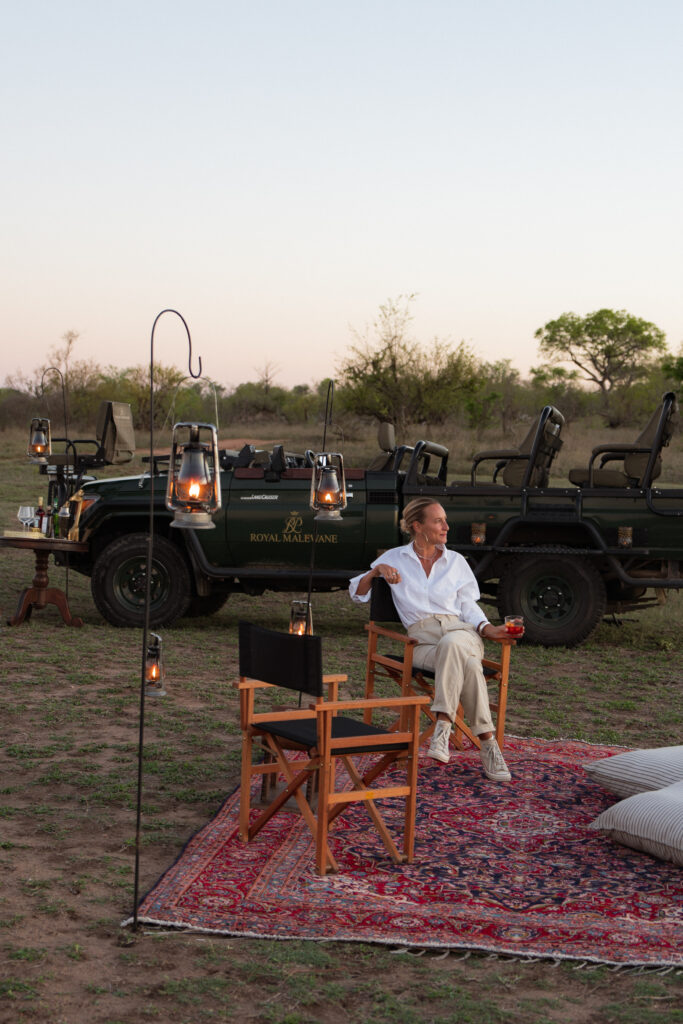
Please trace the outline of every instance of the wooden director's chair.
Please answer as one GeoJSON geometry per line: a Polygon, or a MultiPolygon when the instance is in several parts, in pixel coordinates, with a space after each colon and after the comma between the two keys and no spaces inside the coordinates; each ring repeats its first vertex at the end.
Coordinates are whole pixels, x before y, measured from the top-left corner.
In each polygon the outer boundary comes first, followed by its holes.
{"type": "MultiPolygon", "coordinates": [[[[431,702],[434,697],[434,672],[413,666],[413,653],[417,642],[406,634],[380,626],[380,622],[400,622],[391,593],[390,585],[380,577],[373,581],[370,606],[370,622],[364,627],[368,632],[368,643],[365,696],[369,699],[374,698],[376,678],[388,677],[397,684],[404,696],[426,694],[431,702]],[[400,650],[389,654],[379,653],[378,642],[381,636],[401,645],[400,650]]],[[[495,718],[495,737],[501,749],[504,745],[505,722],[511,647],[517,642],[511,637],[495,641],[501,645],[500,660],[483,657],[482,666],[487,683],[497,685],[497,695],[488,701],[495,718]]],[[[462,749],[463,734],[478,749],[482,744],[464,721],[462,705],[460,704],[449,743],[457,749],[462,749]]],[[[420,744],[430,739],[436,725],[436,715],[429,706],[423,706],[422,710],[427,718],[427,724],[420,736],[420,744]]],[[[395,728],[403,727],[403,723],[396,721],[395,728]]]]}
{"type": "Polygon", "coordinates": [[[338,684],[346,680],[346,675],[323,676],[321,637],[277,632],[242,621],[239,625],[239,683],[242,743],[239,838],[250,842],[270,819],[293,797],[316,842],[316,869],[320,875],[339,869],[328,843],[328,832],[335,818],[353,802],[362,801],[395,864],[413,860],[419,740],[420,711],[428,702],[428,697],[409,693],[397,698],[338,700],[338,684]],[[255,696],[258,690],[282,687],[312,697],[314,702],[294,710],[257,712],[255,696]],[[403,849],[400,853],[375,803],[376,799],[405,797],[403,849]],[[273,799],[253,818],[251,804],[252,777],[284,776],[284,788],[264,787],[273,799]],[[380,707],[398,713],[402,727],[388,731],[362,719],[339,714],[354,711],[369,715],[380,707]],[[405,781],[376,789],[374,780],[396,762],[405,767],[405,781]],[[336,760],[343,761],[352,788],[336,790],[336,760]],[[303,791],[312,776],[317,776],[317,806],[315,811],[303,791]],[[261,740],[267,760],[253,764],[253,740],[261,740]],[[377,754],[364,769],[354,763],[358,755],[377,754]],[[323,695],[323,683],[330,687],[327,700],[323,695]]]}

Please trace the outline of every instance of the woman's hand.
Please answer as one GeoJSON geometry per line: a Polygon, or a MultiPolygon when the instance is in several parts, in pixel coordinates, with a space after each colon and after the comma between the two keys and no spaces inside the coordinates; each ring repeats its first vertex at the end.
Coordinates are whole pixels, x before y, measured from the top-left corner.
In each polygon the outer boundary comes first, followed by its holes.
{"type": "MultiPolygon", "coordinates": [[[[504,625],[495,626],[488,622],[481,631],[480,635],[484,638],[494,640],[511,639],[511,636],[504,625]]],[[[513,639],[519,638],[518,636],[513,639]]]]}
{"type": "Polygon", "coordinates": [[[383,578],[390,584],[398,584],[401,580],[401,575],[396,569],[389,565],[381,563],[375,567],[375,572],[383,578]]]}

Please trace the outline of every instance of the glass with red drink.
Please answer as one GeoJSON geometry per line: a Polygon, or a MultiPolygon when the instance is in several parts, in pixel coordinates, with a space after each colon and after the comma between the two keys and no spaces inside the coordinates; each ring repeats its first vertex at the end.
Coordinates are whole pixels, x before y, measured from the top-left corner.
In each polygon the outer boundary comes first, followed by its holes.
{"type": "Polygon", "coordinates": [[[508,634],[512,637],[521,637],[524,632],[524,618],[520,615],[507,615],[505,618],[505,627],[508,634]]]}

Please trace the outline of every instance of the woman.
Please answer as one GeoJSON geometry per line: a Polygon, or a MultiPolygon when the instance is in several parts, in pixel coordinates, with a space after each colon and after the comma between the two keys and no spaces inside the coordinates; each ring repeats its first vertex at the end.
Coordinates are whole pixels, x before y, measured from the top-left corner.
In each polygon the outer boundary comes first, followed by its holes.
{"type": "Polygon", "coordinates": [[[401,522],[401,530],[412,538],[409,544],[388,550],[373,562],[370,571],[351,579],[349,588],[351,598],[357,602],[368,602],[373,579],[381,576],[393,587],[392,594],[398,614],[409,635],[417,640],[413,662],[416,667],[427,668],[435,672],[435,696],[432,708],[438,718],[427,755],[445,764],[450,760],[449,737],[460,701],[473,732],[481,741],[480,754],[486,776],[493,781],[509,781],[511,776],[494,736],[487,689],[481,663],[484,652],[482,637],[497,639],[507,635],[504,626],[493,626],[477,604],[480,595],[476,580],[464,557],[446,547],[448,524],[444,508],[432,499],[420,496],[407,504],[401,522]]]}

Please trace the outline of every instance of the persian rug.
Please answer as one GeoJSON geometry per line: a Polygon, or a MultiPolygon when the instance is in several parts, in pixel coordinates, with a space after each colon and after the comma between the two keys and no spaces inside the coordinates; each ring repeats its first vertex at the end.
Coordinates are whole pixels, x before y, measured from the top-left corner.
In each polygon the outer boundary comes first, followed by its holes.
{"type": "MultiPolygon", "coordinates": [[[[586,826],[616,799],[587,778],[581,763],[623,750],[573,741],[551,741],[506,737],[505,755],[514,777],[509,785],[487,781],[475,750],[454,754],[448,767],[421,757],[414,864],[394,866],[361,804],[353,804],[336,822],[329,839],[341,873],[320,878],[314,871],[314,842],[298,811],[280,812],[249,845],[237,838],[239,793],[230,796],[210,823],[203,827],[140,903],[138,922],[230,935],[266,938],[377,942],[403,947],[479,950],[514,956],[580,960],[617,965],[683,966],[683,872],[677,867],[614,843],[586,826]]],[[[401,835],[402,802],[384,801],[385,817],[401,835]]]]}

